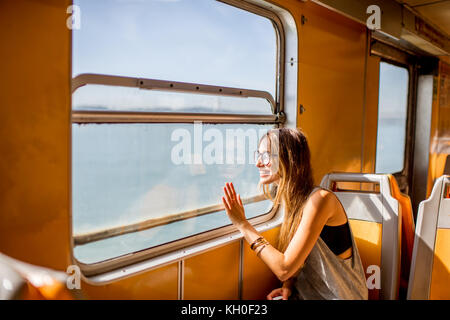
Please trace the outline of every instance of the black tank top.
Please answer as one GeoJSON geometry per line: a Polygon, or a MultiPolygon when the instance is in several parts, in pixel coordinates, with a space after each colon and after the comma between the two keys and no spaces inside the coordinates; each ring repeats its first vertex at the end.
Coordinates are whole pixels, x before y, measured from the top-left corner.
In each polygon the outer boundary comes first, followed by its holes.
{"type": "MultiPolygon", "coordinates": [[[[341,254],[347,250],[352,247],[352,241],[349,224],[347,218],[347,222],[341,225],[335,226],[330,226],[324,225],[324,226],[321,232],[320,237],[325,243],[330,250],[336,255],[341,254]]],[[[316,189],[322,189],[334,193],[330,190],[322,187],[315,187],[311,193],[310,196],[313,194],[316,189]]],[[[345,210],[342,204],[335,194],[335,196],[345,213],[345,210]]]]}
{"type": "Polygon", "coordinates": [[[334,254],[339,255],[347,250],[352,247],[352,243],[348,220],[346,223],[341,225],[335,226],[329,226],[325,225],[320,235],[320,237],[334,254]]]}

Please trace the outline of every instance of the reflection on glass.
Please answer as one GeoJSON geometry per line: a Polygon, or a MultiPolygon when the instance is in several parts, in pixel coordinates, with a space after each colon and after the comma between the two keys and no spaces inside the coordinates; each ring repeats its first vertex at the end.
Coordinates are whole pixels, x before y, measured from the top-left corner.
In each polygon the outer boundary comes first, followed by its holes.
{"type": "MultiPolygon", "coordinates": [[[[254,164],[253,155],[259,139],[273,125],[213,124],[197,124],[93,124],[85,125],[73,124],[72,131],[73,146],[72,155],[72,202],[73,234],[79,234],[112,227],[121,226],[221,203],[222,188],[226,182],[232,181],[243,199],[260,194],[257,186],[259,179],[258,171],[254,164]]],[[[144,249],[230,224],[225,212],[219,212],[105,240],[75,247],[75,257],[85,263],[91,263],[144,249]]],[[[272,205],[268,200],[246,205],[246,216],[250,218],[267,213],[272,205]]]]}
{"type": "Polygon", "coordinates": [[[378,106],[378,128],[377,139],[376,162],[376,173],[394,173],[402,171],[404,166],[405,141],[407,118],[408,94],[408,88],[409,74],[406,68],[395,66],[381,61],[380,66],[379,105],[378,106]]]}

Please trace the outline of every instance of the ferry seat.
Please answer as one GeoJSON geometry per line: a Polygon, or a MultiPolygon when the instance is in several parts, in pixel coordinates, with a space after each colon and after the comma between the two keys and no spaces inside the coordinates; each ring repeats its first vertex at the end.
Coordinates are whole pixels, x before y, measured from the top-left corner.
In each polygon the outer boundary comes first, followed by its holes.
{"type": "Polygon", "coordinates": [[[437,179],[433,187],[430,197],[419,204],[412,259],[407,296],[408,300],[421,300],[450,299],[450,200],[450,175],[444,175],[437,179]]]}
{"type": "Polygon", "coordinates": [[[396,179],[392,175],[388,175],[392,194],[393,197],[399,201],[401,208],[401,260],[400,285],[401,299],[404,299],[406,296],[409,278],[415,234],[415,225],[411,201],[409,196],[401,192],[398,186],[396,179]]]}
{"type": "Polygon", "coordinates": [[[0,286],[0,299],[5,300],[17,299],[22,300],[72,300],[80,296],[78,292],[74,293],[70,292],[71,290],[67,289],[66,284],[67,274],[47,268],[40,267],[19,261],[1,253],[0,254],[0,278],[2,286],[0,286]]]}
{"type": "Polygon", "coordinates": [[[398,299],[400,277],[401,255],[401,214],[402,210],[400,202],[392,196],[391,180],[393,177],[389,175],[379,174],[351,173],[329,173],[322,178],[321,187],[331,189],[341,202],[347,214],[352,232],[365,270],[370,300],[380,299],[385,300],[393,300],[398,299]],[[360,183],[371,183],[380,187],[378,191],[362,191],[360,183]],[[339,181],[351,186],[350,190],[335,187],[339,181]]]}
{"type": "Polygon", "coordinates": [[[447,154],[446,161],[444,166],[444,170],[443,174],[446,175],[450,175],[450,153],[448,156],[447,154]]]}

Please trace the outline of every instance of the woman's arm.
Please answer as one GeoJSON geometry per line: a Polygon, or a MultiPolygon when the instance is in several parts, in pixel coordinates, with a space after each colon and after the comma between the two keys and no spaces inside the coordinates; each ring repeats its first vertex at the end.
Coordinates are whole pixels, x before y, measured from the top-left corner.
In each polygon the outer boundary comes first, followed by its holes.
{"type": "MultiPolygon", "coordinates": [[[[285,281],[292,277],[301,267],[315,244],[324,226],[330,217],[335,207],[332,196],[328,191],[320,190],[312,194],[303,211],[303,216],[296,232],[284,253],[279,251],[271,245],[267,245],[258,255],[263,261],[281,281],[285,281]]],[[[227,183],[224,189],[225,197],[223,200],[227,214],[232,222],[243,235],[249,245],[261,236],[251,224],[246,220],[243,206],[239,195],[237,195],[232,184],[227,183]]]]}

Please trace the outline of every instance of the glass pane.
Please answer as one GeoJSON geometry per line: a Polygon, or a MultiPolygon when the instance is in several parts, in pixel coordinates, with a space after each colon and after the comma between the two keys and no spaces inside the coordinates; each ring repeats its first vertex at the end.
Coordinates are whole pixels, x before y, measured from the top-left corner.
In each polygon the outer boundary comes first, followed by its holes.
{"type": "Polygon", "coordinates": [[[83,73],[93,73],[206,84],[266,91],[275,97],[277,49],[277,37],[272,22],[268,19],[218,1],[204,0],[179,0],[173,1],[151,0],[94,0],[74,0],[74,4],[80,6],[81,16],[80,29],[73,29],[73,52],[72,63],[73,77],[83,73]]]}
{"type": "Polygon", "coordinates": [[[261,98],[247,98],[196,94],[158,91],[127,87],[96,85],[87,85],[77,89],[72,96],[72,106],[73,110],[116,111],[137,111],[160,112],[221,113],[248,114],[272,114],[271,104],[265,99],[261,98]]]}
{"type": "Polygon", "coordinates": [[[380,77],[379,94],[378,117],[377,149],[376,154],[376,173],[393,173],[402,171],[404,166],[404,155],[405,151],[408,97],[408,90],[409,74],[406,68],[396,66],[382,62],[380,64],[380,77]]]}
{"type": "MultiPolygon", "coordinates": [[[[121,226],[213,205],[221,204],[222,188],[226,182],[232,181],[243,199],[260,194],[258,188],[259,174],[254,165],[253,154],[257,147],[258,139],[273,125],[213,124],[190,124],[93,124],[85,125],[73,124],[72,176],[73,230],[74,235],[112,227],[121,226]]],[[[146,230],[78,246],[74,249],[76,258],[85,263],[93,263],[128,253],[137,251],[231,224],[224,211],[220,211],[146,230]]],[[[246,205],[246,216],[250,218],[267,213],[271,207],[271,201],[263,201],[246,205]]]]}

